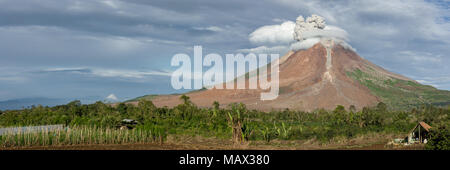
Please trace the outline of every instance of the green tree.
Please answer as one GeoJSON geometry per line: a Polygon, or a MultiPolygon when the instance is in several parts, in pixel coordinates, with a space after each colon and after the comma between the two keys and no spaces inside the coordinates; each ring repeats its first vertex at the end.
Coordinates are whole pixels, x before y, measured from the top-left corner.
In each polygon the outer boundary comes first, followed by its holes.
{"type": "Polygon", "coordinates": [[[333,112],[335,113],[339,113],[337,114],[341,113],[345,113],[346,112],[345,107],[341,105],[337,105],[333,112]]]}
{"type": "Polygon", "coordinates": [[[67,104],[67,106],[69,109],[69,113],[71,113],[73,115],[82,116],[82,112],[80,108],[82,104],[81,104],[80,100],[77,100],[73,101],[67,104]]]}
{"type": "Polygon", "coordinates": [[[219,110],[220,105],[218,101],[214,101],[213,104],[213,116],[216,117],[219,110]]]}
{"type": "Polygon", "coordinates": [[[185,105],[189,105],[190,103],[190,99],[189,101],[190,97],[183,94],[184,95],[180,96],[180,98],[183,102],[185,105]]]}
{"type": "Polygon", "coordinates": [[[78,107],[82,105],[81,104],[80,100],[75,100],[70,102],[66,105],[68,106],[71,107],[69,106],[74,106],[78,107]]]}
{"type": "Polygon", "coordinates": [[[124,103],[120,103],[117,107],[118,112],[123,115],[127,113],[127,105],[124,103]]]}
{"type": "Polygon", "coordinates": [[[155,111],[156,107],[153,103],[153,102],[148,100],[142,99],[140,99],[138,105],[139,108],[141,112],[141,114],[146,114],[151,113],[154,109],[155,111]]]}
{"type": "Polygon", "coordinates": [[[349,111],[353,113],[357,112],[356,111],[356,107],[354,105],[350,105],[349,107],[349,111]]]}
{"type": "Polygon", "coordinates": [[[447,126],[439,126],[441,127],[431,129],[429,135],[428,133],[428,138],[429,140],[425,147],[426,149],[433,150],[450,150],[450,132],[447,126]]]}
{"type": "Polygon", "coordinates": [[[213,103],[213,107],[215,110],[219,110],[219,107],[220,105],[218,101],[214,101],[213,103]]]}
{"type": "Polygon", "coordinates": [[[376,109],[380,112],[386,112],[387,110],[387,105],[385,103],[381,102],[379,102],[376,107],[378,108],[376,109]]]}

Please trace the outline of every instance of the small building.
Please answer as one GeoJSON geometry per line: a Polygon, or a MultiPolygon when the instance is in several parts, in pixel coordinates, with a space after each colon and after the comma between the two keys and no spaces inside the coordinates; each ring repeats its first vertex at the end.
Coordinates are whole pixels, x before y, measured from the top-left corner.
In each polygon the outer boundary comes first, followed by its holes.
{"type": "Polygon", "coordinates": [[[139,123],[135,120],[131,119],[124,119],[123,118],[122,123],[127,124],[136,124],[139,123]]]}
{"type": "Polygon", "coordinates": [[[432,127],[426,123],[422,121],[421,121],[408,133],[407,142],[408,143],[410,144],[415,143],[427,143],[427,135],[432,127]]]}
{"type": "Polygon", "coordinates": [[[135,127],[139,122],[135,120],[131,119],[124,119],[121,121],[121,125],[118,126],[118,128],[122,130],[129,129],[134,129],[135,127]]]}

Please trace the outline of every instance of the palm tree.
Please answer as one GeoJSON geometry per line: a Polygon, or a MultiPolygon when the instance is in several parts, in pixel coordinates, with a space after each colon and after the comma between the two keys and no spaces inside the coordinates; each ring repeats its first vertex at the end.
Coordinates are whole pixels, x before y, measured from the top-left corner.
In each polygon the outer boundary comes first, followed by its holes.
{"type": "Polygon", "coordinates": [[[185,105],[189,105],[190,101],[188,100],[191,98],[183,94],[180,98],[181,99],[181,101],[182,99],[185,105]]]}
{"type": "Polygon", "coordinates": [[[220,105],[218,101],[214,101],[213,104],[213,108],[216,110],[218,110],[220,105]]]}

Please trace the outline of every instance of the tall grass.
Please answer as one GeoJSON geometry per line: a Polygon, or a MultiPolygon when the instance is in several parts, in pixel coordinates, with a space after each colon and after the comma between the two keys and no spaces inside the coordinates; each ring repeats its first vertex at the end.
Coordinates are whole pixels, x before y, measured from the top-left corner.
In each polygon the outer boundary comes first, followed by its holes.
{"type": "Polygon", "coordinates": [[[0,147],[16,147],[39,146],[51,146],[74,145],[108,144],[133,144],[156,143],[162,143],[165,137],[164,131],[155,128],[151,129],[143,129],[121,130],[117,129],[83,126],[75,127],[51,131],[29,132],[7,133],[1,136],[0,137],[0,147]]]}

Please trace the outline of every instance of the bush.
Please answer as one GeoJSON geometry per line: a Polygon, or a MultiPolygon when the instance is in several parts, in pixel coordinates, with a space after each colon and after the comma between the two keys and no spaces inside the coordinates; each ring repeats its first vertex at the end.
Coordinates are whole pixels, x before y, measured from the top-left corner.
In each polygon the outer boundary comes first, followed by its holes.
{"type": "Polygon", "coordinates": [[[431,129],[429,135],[428,133],[428,138],[429,140],[425,147],[426,149],[431,150],[450,150],[450,132],[447,126],[441,126],[438,128],[433,128],[431,129]]]}

